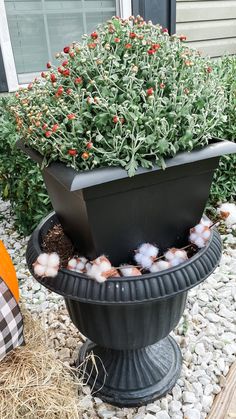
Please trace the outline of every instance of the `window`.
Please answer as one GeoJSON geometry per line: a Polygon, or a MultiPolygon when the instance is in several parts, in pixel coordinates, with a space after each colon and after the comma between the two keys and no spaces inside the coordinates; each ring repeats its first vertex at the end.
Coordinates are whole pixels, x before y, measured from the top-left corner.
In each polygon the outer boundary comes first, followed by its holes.
{"type": "Polygon", "coordinates": [[[14,57],[15,65],[19,83],[29,83],[35,75],[44,69],[47,61],[55,62],[55,53],[62,50],[65,45],[79,39],[83,33],[89,33],[100,23],[106,20],[113,15],[117,14],[116,0],[102,0],[98,1],[90,0],[5,0],[5,6],[12,48],[14,57]]]}

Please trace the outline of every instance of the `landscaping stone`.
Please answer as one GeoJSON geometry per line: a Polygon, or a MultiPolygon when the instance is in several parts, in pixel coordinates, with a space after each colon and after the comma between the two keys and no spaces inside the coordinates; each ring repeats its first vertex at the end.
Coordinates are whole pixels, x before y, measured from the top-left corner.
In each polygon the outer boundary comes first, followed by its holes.
{"type": "MultiPolygon", "coordinates": [[[[228,234],[224,234],[224,254],[220,265],[213,274],[203,284],[189,291],[186,309],[180,323],[172,334],[181,347],[183,358],[183,366],[181,376],[170,394],[162,399],[138,408],[118,408],[105,403],[96,395],[92,398],[89,386],[84,386],[79,398],[80,409],[85,410],[81,418],[88,419],[122,419],[205,419],[211,408],[214,398],[224,387],[226,381],[225,377],[231,364],[236,360],[236,325],[233,321],[235,317],[236,303],[236,281],[235,277],[236,263],[236,230],[230,230],[228,234]]],[[[63,298],[47,290],[31,277],[26,265],[25,254],[28,238],[23,238],[14,230],[14,220],[10,212],[10,203],[0,201],[0,212],[3,217],[0,222],[0,238],[6,246],[14,262],[20,284],[21,300],[34,316],[41,319],[48,332],[48,344],[56,353],[59,359],[73,366],[78,356],[79,349],[85,340],[72,323],[67,313],[63,298]]]]}

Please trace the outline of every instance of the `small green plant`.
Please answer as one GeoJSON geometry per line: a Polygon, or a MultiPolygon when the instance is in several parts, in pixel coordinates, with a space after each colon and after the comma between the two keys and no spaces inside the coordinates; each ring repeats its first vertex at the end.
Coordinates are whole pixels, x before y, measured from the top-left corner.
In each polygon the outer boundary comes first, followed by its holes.
{"type": "Polygon", "coordinates": [[[48,63],[48,72],[43,72],[41,79],[37,79],[26,88],[17,93],[17,102],[13,109],[21,138],[30,146],[40,152],[44,157],[44,164],[58,160],[81,171],[103,166],[120,166],[125,168],[130,176],[134,175],[138,165],[149,169],[155,162],[165,168],[165,158],[174,156],[179,151],[189,151],[206,145],[212,133],[225,119],[224,111],[225,99],[221,85],[212,68],[214,64],[186,45],[183,37],[169,36],[167,30],[150,22],[146,23],[142,18],[131,18],[127,20],[113,18],[90,35],[84,37],[84,43],[74,43],[64,48],[63,52],[57,54],[60,62],[56,69],[48,63]]]}
{"type": "Polygon", "coordinates": [[[40,170],[33,162],[17,149],[16,142],[18,135],[13,117],[9,110],[9,106],[12,106],[12,97],[8,98],[3,98],[0,103],[0,194],[4,200],[11,200],[11,207],[14,215],[16,226],[21,233],[25,234],[29,234],[42,218],[50,211],[51,207],[43,181],[40,170]]]}

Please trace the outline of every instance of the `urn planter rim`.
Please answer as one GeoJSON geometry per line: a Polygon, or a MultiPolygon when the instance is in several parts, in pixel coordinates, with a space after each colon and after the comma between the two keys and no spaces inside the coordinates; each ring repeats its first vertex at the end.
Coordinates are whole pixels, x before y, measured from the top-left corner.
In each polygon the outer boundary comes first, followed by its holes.
{"type": "MultiPolygon", "coordinates": [[[[140,277],[129,277],[111,278],[103,283],[99,283],[86,275],[64,269],[60,269],[56,278],[35,278],[42,284],[51,290],[67,298],[83,302],[95,304],[135,304],[167,299],[173,296],[186,291],[200,283],[210,275],[218,264],[221,256],[221,241],[220,236],[216,228],[212,228],[210,240],[206,246],[185,262],[176,267],[156,273],[145,274],[140,277]]],[[[40,232],[44,224],[57,219],[54,213],[52,213],[42,221],[32,234],[27,251],[27,261],[32,274],[34,275],[32,265],[38,256],[42,252],[39,242],[40,232]]]]}
{"type": "MultiPolygon", "coordinates": [[[[122,179],[129,178],[126,170],[120,167],[102,167],[95,169],[79,172],[72,168],[67,166],[63,163],[59,162],[52,162],[46,169],[50,175],[56,178],[70,191],[74,191],[122,179]]],[[[198,161],[212,158],[227,154],[236,153],[236,144],[230,141],[221,139],[215,139],[215,141],[204,147],[190,151],[177,153],[174,157],[165,160],[166,168],[168,168],[191,163],[198,161]]],[[[17,146],[35,161],[40,164],[43,162],[43,157],[40,153],[28,146],[22,141],[22,140],[18,140],[17,146]]],[[[159,166],[155,165],[150,169],[138,168],[134,176],[164,170],[159,166]]]]}

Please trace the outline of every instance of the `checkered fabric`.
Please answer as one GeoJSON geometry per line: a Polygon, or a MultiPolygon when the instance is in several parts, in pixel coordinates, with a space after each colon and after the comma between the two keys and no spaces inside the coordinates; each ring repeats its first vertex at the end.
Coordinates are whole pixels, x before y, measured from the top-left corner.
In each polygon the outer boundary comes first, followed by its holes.
{"type": "Polygon", "coordinates": [[[18,305],[14,297],[2,278],[0,276],[0,361],[13,349],[20,345],[24,344],[23,327],[23,321],[21,313],[18,305]]]}

